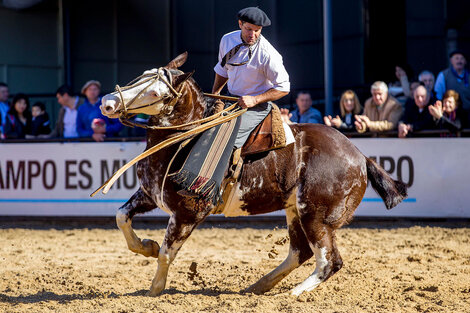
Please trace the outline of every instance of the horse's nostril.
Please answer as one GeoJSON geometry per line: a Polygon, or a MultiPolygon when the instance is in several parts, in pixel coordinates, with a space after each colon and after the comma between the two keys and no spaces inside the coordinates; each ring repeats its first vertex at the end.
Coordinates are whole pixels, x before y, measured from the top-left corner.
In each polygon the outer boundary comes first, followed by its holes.
{"type": "Polygon", "coordinates": [[[109,112],[113,110],[113,107],[109,105],[105,107],[106,112],[109,112]]]}

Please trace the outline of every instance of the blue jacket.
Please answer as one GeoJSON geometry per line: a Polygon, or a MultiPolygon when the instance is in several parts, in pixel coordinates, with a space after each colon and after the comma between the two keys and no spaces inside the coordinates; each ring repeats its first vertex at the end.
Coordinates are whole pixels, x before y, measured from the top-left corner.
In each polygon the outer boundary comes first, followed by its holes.
{"type": "Polygon", "coordinates": [[[80,137],[91,137],[93,133],[91,126],[93,119],[100,118],[104,120],[106,124],[106,137],[114,137],[118,135],[123,126],[118,119],[110,119],[102,114],[100,109],[101,101],[101,97],[96,104],[91,104],[86,98],[82,105],[78,107],[77,118],[76,127],[77,125],[77,131],[80,137]]]}
{"type": "Polygon", "coordinates": [[[293,122],[296,123],[317,123],[322,124],[323,122],[322,116],[320,112],[316,109],[312,107],[310,107],[304,114],[300,115],[298,109],[295,110],[291,112],[293,116],[289,119],[293,122]]]}

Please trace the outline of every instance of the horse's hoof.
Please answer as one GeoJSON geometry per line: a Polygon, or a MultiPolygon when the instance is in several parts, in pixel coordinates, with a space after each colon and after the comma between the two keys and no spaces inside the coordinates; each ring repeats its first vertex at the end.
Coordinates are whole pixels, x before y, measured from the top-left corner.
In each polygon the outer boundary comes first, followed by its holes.
{"type": "Polygon", "coordinates": [[[146,296],[151,297],[155,297],[159,296],[162,292],[163,291],[157,291],[152,289],[150,290],[146,293],[146,296]]]}
{"type": "Polygon", "coordinates": [[[144,251],[143,255],[147,257],[151,257],[158,258],[159,254],[160,247],[157,242],[154,241],[150,239],[143,239],[142,242],[142,246],[143,244],[144,251]]]}
{"type": "Polygon", "coordinates": [[[255,283],[255,284],[252,285],[244,290],[243,289],[243,293],[252,293],[258,295],[264,294],[267,290],[265,290],[255,283]]]}

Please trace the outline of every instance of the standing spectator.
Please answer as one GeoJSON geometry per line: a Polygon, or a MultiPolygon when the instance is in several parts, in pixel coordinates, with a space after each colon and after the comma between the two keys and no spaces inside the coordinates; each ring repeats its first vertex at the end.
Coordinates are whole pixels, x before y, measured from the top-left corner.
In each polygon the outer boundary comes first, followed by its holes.
{"type": "Polygon", "coordinates": [[[287,111],[287,109],[282,109],[281,112],[284,116],[282,119],[286,121],[285,115],[288,115],[288,120],[290,120],[290,123],[322,123],[322,117],[320,111],[312,107],[312,99],[310,93],[302,91],[297,94],[296,102],[297,108],[289,114],[287,111]]]}
{"type": "Polygon", "coordinates": [[[412,105],[407,105],[402,121],[398,125],[399,138],[404,138],[408,135],[414,131],[434,129],[435,125],[432,117],[427,108],[429,102],[429,98],[427,90],[424,86],[420,85],[415,89],[414,94],[414,100],[412,105]]]}
{"type": "Polygon", "coordinates": [[[31,122],[31,115],[29,111],[29,101],[28,97],[24,94],[18,93],[13,99],[10,108],[6,117],[6,121],[4,131],[5,138],[10,139],[20,139],[25,138],[25,135],[30,132],[31,122]]]}
{"type": "Polygon", "coordinates": [[[466,59],[462,51],[456,50],[450,54],[450,62],[451,64],[449,68],[442,71],[438,74],[435,85],[436,98],[439,100],[443,100],[444,93],[448,90],[455,90],[460,96],[462,106],[467,112],[470,111],[470,95],[469,72],[465,67],[466,65],[466,59]]]}
{"type": "Polygon", "coordinates": [[[58,118],[54,130],[47,136],[50,138],[78,138],[77,125],[77,110],[83,103],[85,99],[78,96],[73,96],[71,89],[68,85],[62,85],[57,89],[56,93],[56,97],[58,102],[61,106],[58,114],[58,118]]]}
{"type": "Polygon", "coordinates": [[[340,109],[341,117],[337,115],[334,119],[330,115],[324,117],[324,121],[325,125],[334,127],[339,129],[343,131],[352,131],[356,129],[354,124],[355,120],[354,116],[360,114],[362,108],[358,98],[354,91],[350,90],[346,90],[342,95],[340,101],[340,109]]]}
{"type": "Polygon", "coordinates": [[[86,82],[81,91],[86,97],[84,103],[78,108],[77,121],[77,130],[80,137],[92,137],[96,142],[104,141],[104,137],[110,137],[117,136],[123,125],[116,119],[110,119],[102,114],[100,109],[101,99],[99,96],[101,89],[101,83],[95,80],[91,80],[86,82]]]}
{"type": "Polygon", "coordinates": [[[418,80],[424,84],[424,86],[427,90],[427,94],[430,99],[429,103],[434,103],[434,102],[436,98],[434,90],[435,78],[434,74],[428,70],[424,70],[419,74],[418,79],[418,80]]]}
{"type": "Polygon", "coordinates": [[[396,129],[398,122],[403,114],[403,109],[400,103],[392,96],[388,94],[388,86],[382,81],[376,81],[371,87],[372,97],[365,101],[364,115],[355,115],[355,125],[358,132],[364,132],[367,130],[374,132],[381,132],[396,129]]]}
{"type": "Polygon", "coordinates": [[[50,121],[49,116],[45,109],[45,104],[41,102],[37,102],[33,104],[31,111],[32,119],[30,133],[25,136],[29,139],[45,137],[51,132],[50,125],[50,121]]]}
{"type": "MultiPolygon", "coordinates": [[[[453,133],[457,132],[462,129],[468,126],[468,122],[467,115],[460,107],[460,95],[456,91],[452,90],[447,90],[443,96],[443,100],[442,102],[438,100],[435,104],[429,106],[429,110],[430,114],[434,117],[436,125],[440,129],[446,129],[453,133]]],[[[445,137],[445,134],[441,135],[445,137]]]]}
{"type": "Polygon", "coordinates": [[[3,134],[4,130],[3,128],[6,122],[6,117],[8,113],[9,109],[8,99],[9,95],[8,85],[2,82],[0,82],[0,135],[3,134]]]}

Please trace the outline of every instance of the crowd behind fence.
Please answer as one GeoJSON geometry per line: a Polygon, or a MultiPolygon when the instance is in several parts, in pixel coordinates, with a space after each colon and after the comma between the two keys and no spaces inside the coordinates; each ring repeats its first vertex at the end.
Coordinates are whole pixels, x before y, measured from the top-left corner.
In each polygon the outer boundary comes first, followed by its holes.
{"type": "MultiPolygon", "coordinates": [[[[469,117],[470,113],[470,74],[466,67],[466,58],[462,51],[456,50],[449,55],[450,67],[441,71],[436,77],[431,71],[422,71],[416,79],[408,75],[402,68],[397,66],[395,74],[397,81],[386,84],[382,81],[374,82],[370,87],[370,96],[362,105],[355,91],[351,89],[344,91],[335,106],[336,114],[324,116],[318,106],[322,103],[321,99],[313,100],[308,90],[296,92],[295,104],[281,106],[281,114],[284,121],[289,124],[298,123],[318,123],[336,128],[349,137],[468,137],[470,133],[469,117]]],[[[116,119],[111,119],[101,114],[101,83],[95,80],[90,80],[84,84],[79,94],[72,92],[71,88],[65,85],[58,88],[55,94],[47,95],[27,95],[20,93],[10,96],[8,84],[0,82],[0,132],[1,142],[11,142],[116,141],[143,140],[145,136],[145,129],[125,127],[116,119]],[[57,111],[57,102],[61,107],[57,111]]],[[[132,118],[139,123],[147,123],[148,116],[140,114],[132,118]]]]}

